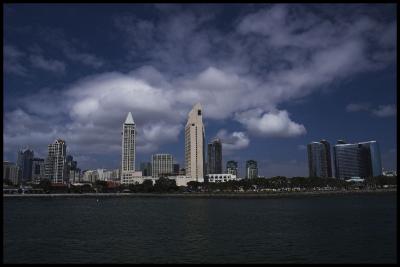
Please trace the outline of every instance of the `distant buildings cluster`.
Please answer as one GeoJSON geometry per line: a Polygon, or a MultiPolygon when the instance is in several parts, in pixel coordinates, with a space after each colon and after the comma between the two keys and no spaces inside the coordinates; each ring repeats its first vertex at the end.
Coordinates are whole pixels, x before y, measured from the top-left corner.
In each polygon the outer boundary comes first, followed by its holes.
{"type": "Polygon", "coordinates": [[[64,140],[58,139],[53,143],[48,145],[48,154],[46,158],[34,158],[34,151],[28,148],[18,151],[16,164],[9,162],[3,162],[3,180],[7,180],[14,184],[21,184],[29,182],[37,183],[44,179],[48,179],[53,183],[72,183],[81,178],[81,171],[77,166],[77,162],[73,160],[72,156],[66,154],[66,144],[64,140]]]}
{"type": "MultiPolygon", "coordinates": [[[[101,181],[117,181],[123,184],[141,183],[147,179],[154,181],[162,176],[175,180],[178,186],[185,185],[190,181],[205,182],[223,182],[241,179],[239,174],[238,161],[228,160],[223,170],[222,151],[222,141],[216,137],[207,146],[207,160],[205,150],[205,129],[202,119],[202,107],[198,102],[188,114],[188,118],[185,128],[185,135],[184,168],[180,168],[179,164],[175,162],[172,154],[160,153],[152,155],[150,162],[142,162],[138,169],[136,165],[136,125],[130,111],[122,127],[122,142],[121,165],[119,169],[101,169],[81,171],[71,155],[67,155],[67,147],[64,140],[58,139],[53,143],[48,145],[48,153],[46,159],[35,158],[33,150],[27,149],[18,151],[17,164],[3,161],[3,180],[7,180],[14,184],[22,184],[28,182],[37,183],[44,179],[48,179],[54,184],[66,184],[101,181]]],[[[396,176],[396,172],[382,172],[380,153],[378,143],[374,141],[349,144],[339,140],[333,148],[333,161],[331,155],[330,143],[324,139],[319,142],[312,142],[307,145],[309,173],[309,177],[333,177],[333,169],[335,177],[341,179],[349,179],[362,178],[381,175],[396,176]]],[[[257,161],[247,159],[244,172],[244,179],[251,179],[259,177],[257,161]]]]}
{"type": "MultiPolygon", "coordinates": [[[[346,179],[374,177],[379,176],[383,174],[381,164],[381,160],[379,146],[376,141],[353,143],[347,143],[341,140],[339,140],[336,145],[333,146],[333,161],[335,173],[335,177],[341,179],[346,179]]],[[[309,177],[333,177],[330,144],[325,140],[318,142],[311,142],[307,147],[308,155],[309,177]]]]}
{"type": "Polygon", "coordinates": [[[88,170],[82,171],[77,165],[77,161],[74,160],[72,155],[66,155],[67,148],[66,143],[63,139],[58,139],[53,143],[48,145],[48,153],[46,158],[34,158],[34,151],[28,148],[18,151],[16,164],[6,161],[3,162],[3,181],[7,180],[12,184],[38,183],[42,180],[47,179],[54,184],[71,184],[85,182],[94,182],[98,180],[109,181],[119,181],[120,177],[120,169],[108,170],[104,169],[88,170]]]}
{"type": "MultiPolygon", "coordinates": [[[[174,157],[170,154],[156,154],[152,155],[151,162],[141,162],[139,171],[135,168],[136,150],[136,126],[131,113],[129,112],[122,128],[122,158],[121,181],[122,184],[140,183],[147,179],[155,180],[161,177],[165,177],[176,180],[177,185],[185,185],[190,181],[205,182],[203,181],[216,182],[239,179],[238,164],[236,161],[227,161],[226,173],[223,171],[222,152],[222,144],[221,140],[217,138],[212,140],[207,146],[207,158],[206,160],[205,141],[205,128],[202,119],[202,107],[198,102],[188,114],[188,119],[185,128],[185,167],[180,169],[178,164],[174,162],[174,157]]],[[[253,160],[249,160],[246,164],[246,178],[258,178],[258,173],[257,162],[253,160]]]]}

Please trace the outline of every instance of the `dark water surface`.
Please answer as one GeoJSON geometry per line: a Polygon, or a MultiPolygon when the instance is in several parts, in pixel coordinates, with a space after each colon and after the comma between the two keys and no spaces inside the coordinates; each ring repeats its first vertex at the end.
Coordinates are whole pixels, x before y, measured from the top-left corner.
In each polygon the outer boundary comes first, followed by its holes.
{"type": "Polygon", "coordinates": [[[4,235],[3,246],[3,263],[189,263],[362,263],[397,263],[397,246],[396,193],[383,194],[348,195],[265,199],[203,199],[179,198],[100,198],[99,202],[94,198],[3,198],[3,229],[4,235]]]}

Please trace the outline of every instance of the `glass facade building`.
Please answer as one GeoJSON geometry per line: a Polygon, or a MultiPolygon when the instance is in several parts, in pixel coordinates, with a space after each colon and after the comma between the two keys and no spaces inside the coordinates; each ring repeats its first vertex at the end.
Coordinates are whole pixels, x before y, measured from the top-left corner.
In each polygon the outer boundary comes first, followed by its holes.
{"type": "Polygon", "coordinates": [[[332,177],[331,164],[330,149],[330,145],[325,139],[320,142],[311,142],[308,146],[307,144],[309,173],[309,177],[332,177]]]}
{"type": "Polygon", "coordinates": [[[238,177],[238,162],[232,160],[227,162],[226,171],[229,174],[237,175],[235,176],[238,177]]]}
{"type": "Polygon", "coordinates": [[[142,171],[142,176],[151,176],[152,174],[152,165],[151,167],[152,163],[150,162],[141,162],[140,165],[140,171],[142,171]]]}
{"type": "Polygon", "coordinates": [[[246,162],[246,178],[248,179],[257,178],[258,176],[258,171],[257,162],[253,160],[249,160],[247,161],[246,162]]]}
{"type": "Polygon", "coordinates": [[[32,161],[34,157],[34,152],[29,149],[25,149],[18,152],[17,163],[18,166],[20,170],[20,176],[19,178],[21,182],[31,181],[32,177],[32,161]]]}
{"type": "Polygon", "coordinates": [[[382,175],[381,159],[380,155],[379,144],[375,141],[368,142],[363,142],[352,144],[345,144],[343,141],[334,146],[335,177],[342,179],[349,179],[353,177],[358,177],[363,178],[377,176],[382,175]]]}
{"type": "Polygon", "coordinates": [[[222,172],[222,145],[220,139],[216,139],[214,140],[208,144],[208,152],[207,173],[209,174],[221,174],[222,172]]]}
{"type": "Polygon", "coordinates": [[[39,181],[45,177],[45,160],[40,158],[34,158],[32,161],[32,181],[39,181]]]}

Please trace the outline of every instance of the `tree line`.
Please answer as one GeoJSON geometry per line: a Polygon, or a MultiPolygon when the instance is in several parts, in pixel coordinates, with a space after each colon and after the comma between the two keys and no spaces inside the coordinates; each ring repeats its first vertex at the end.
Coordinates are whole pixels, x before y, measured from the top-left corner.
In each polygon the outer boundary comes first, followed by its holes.
{"type": "Polygon", "coordinates": [[[47,193],[111,193],[122,192],[145,193],[162,193],[185,192],[216,192],[220,191],[227,192],[248,191],[268,189],[293,189],[300,188],[306,190],[317,188],[327,187],[339,189],[348,189],[354,187],[377,188],[386,185],[397,185],[397,177],[380,176],[367,178],[362,182],[348,182],[344,180],[333,178],[307,177],[295,177],[289,178],[282,176],[277,176],[270,178],[264,178],[244,179],[236,181],[230,181],[217,183],[199,182],[194,181],[188,182],[187,186],[177,186],[175,180],[162,177],[155,181],[154,185],[151,179],[149,179],[140,184],[121,185],[113,187],[109,187],[106,181],[97,181],[92,184],[60,186],[52,184],[48,179],[41,180],[39,184],[33,184],[32,188],[42,189],[47,193]]]}

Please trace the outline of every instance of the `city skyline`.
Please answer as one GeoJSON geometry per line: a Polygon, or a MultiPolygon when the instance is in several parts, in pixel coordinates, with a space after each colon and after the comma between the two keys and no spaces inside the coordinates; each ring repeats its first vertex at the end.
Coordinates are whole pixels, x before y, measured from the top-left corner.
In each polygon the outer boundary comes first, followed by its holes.
{"type": "Polygon", "coordinates": [[[339,138],[351,143],[373,140],[379,142],[383,169],[396,170],[396,34],[396,18],[394,5],[310,5],[214,5],[211,13],[207,5],[90,5],[91,15],[86,20],[87,5],[41,5],[39,9],[27,4],[21,5],[5,4],[4,9],[4,99],[4,160],[16,162],[18,150],[28,145],[35,153],[35,157],[46,158],[48,144],[59,138],[68,142],[68,151],[83,169],[118,168],[121,160],[121,125],[128,112],[132,113],[138,128],[136,166],[156,153],[169,153],[184,168],[184,126],[188,113],[196,102],[203,104],[203,122],[205,126],[205,145],[217,137],[222,140],[223,170],[228,160],[237,160],[242,177],[247,159],[257,160],[260,176],[308,176],[307,144],[325,138],[332,146],[339,138]],[[73,14],[77,21],[63,22],[69,14],[73,14]]]}

